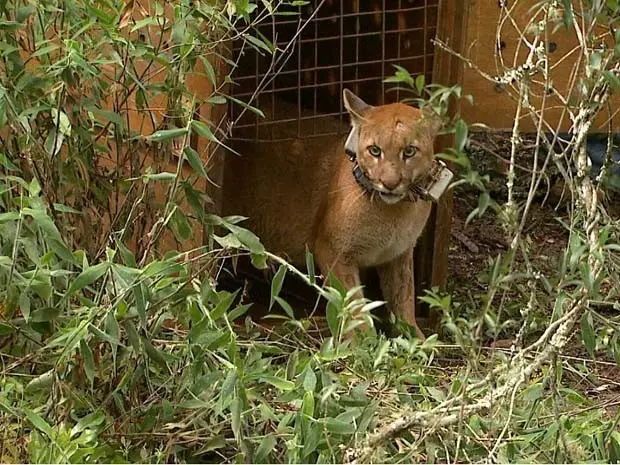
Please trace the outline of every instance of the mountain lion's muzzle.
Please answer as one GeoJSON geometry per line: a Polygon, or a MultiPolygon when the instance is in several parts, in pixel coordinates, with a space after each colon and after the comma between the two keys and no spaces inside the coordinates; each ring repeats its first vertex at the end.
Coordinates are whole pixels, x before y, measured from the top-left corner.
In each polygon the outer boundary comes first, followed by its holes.
{"type": "Polygon", "coordinates": [[[386,185],[384,189],[378,188],[375,184],[359,165],[356,150],[359,138],[358,129],[354,127],[350,132],[345,143],[345,152],[353,164],[353,175],[358,184],[370,195],[377,195],[388,204],[397,202],[404,199],[414,202],[420,200],[437,202],[441,196],[447,189],[453,177],[452,171],[448,169],[444,162],[440,160],[434,159],[431,170],[424,178],[410,185],[408,189],[404,191],[398,188],[402,185],[402,179],[392,187],[386,185]]]}

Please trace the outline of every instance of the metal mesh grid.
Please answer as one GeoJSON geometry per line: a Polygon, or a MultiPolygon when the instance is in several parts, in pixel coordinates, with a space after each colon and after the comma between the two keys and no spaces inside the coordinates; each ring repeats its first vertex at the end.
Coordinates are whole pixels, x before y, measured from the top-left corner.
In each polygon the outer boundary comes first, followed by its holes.
{"type": "Polygon", "coordinates": [[[342,101],[342,91],[345,86],[371,104],[388,103],[402,98],[398,91],[386,92],[390,87],[382,80],[394,73],[394,63],[403,66],[413,75],[424,74],[428,83],[432,78],[433,47],[431,40],[435,35],[439,0],[311,0],[309,5],[301,7],[299,16],[277,16],[256,26],[257,30],[281,50],[285,50],[275,62],[272,57],[235,43],[232,51],[238,62],[231,93],[235,98],[246,101],[250,100],[266,114],[264,119],[234,104],[230,108],[230,119],[235,122],[232,137],[236,139],[273,140],[300,138],[346,132],[346,121],[342,101]]]}

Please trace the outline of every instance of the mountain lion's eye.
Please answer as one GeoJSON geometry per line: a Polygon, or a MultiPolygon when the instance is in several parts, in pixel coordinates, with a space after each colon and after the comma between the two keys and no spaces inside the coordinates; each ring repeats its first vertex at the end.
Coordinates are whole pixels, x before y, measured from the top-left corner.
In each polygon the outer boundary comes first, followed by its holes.
{"type": "Polygon", "coordinates": [[[417,152],[417,147],[416,147],[412,145],[409,145],[405,147],[403,151],[403,157],[406,158],[410,158],[414,156],[417,152]]]}
{"type": "Polygon", "coordinates": [[[374,157],[380,157],[382,152],[381,148],[376,145],[372,145],[368,147],[368,149],[369,153],[374,157]]]}

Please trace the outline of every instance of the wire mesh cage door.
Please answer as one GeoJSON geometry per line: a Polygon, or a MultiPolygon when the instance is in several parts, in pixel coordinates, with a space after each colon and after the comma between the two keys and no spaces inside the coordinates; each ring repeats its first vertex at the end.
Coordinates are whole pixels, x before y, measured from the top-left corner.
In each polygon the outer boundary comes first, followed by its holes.
{"type": "MultiPolygon", "coordinates": [[[[439,0],[312,0],[297,9],[298,14],[271,17],[256,24],[254,31],[270,40],[279,50],[274,57],[247,47],[240,43],[234,44],[233,54],[238,63],[232,95],[261,109],[265,113],[266,119],[235,104],[231,105],[229,116],[234,123],[232,139],[273,140],[310,137],[329,134],[339,134],[346,130],[346,118],[343,107],[342,90],[348,88],[371,104],[389,103],[405,97],[403,92],[384,82],[385,78],[394,74],[394,65],[402,66],[414,75],[424,74],[427,83],[432,80],[433,58],[433,40],[436,30],[439,0]]],[[[253,13],[260,16],[260,8],[253,13]]]]}

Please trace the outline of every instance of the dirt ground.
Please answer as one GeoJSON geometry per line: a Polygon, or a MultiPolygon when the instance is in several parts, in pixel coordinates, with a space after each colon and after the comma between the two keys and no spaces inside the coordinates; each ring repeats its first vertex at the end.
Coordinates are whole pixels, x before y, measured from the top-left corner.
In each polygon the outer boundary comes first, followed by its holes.
{"type": "MultiPolygon", "coordinates": [[[[475,286],[476,280],[471,280],[488,268],[488,259],[508,250],[509,240],[495,214],[490,208],[482,217],[476,217],[466,224],[467,217],[478,205],[479,192],[472,187],[458,186],[454,192],[452,235],[452,242],[449,255],[449,288],[457,291],[460,286],[475,286]]],[[[531,208],[523,234],[532,238],[532,255],[539,266],[548,269],[553,266],[564,248],[568,237],[568,232],[558,220],[567,220],[568,216],[558,172],[554,165],[545,170],[549,173],[549,182],[540,185],[531,208]]],[[[483,176],[488,175],[490,179],[488,187],[492,199],[502,205],[507,199],[506,175],[509,167],[510,149],[510,134],[498,132],[499,133],[473,133],[468,151],[473,168],[483,176]]],[[[531,176],[531,168],[535,147],[535,140],[531,137],[526,137],[522,149],[516,153],[516,175],[514,191],[516,202],[522,204],[527,198],[531,176]]]]}
{"type": "MultiPolygon", "coordinates": [[[[469,287],[477,285],[472,279],[488,268],[488,259],[508,249],[510,239],[505,234],[496,214],[490,209],[481,217],[476,217],[466,224],[467,217],[477,207],[479,192],[472,187],[458,186],[454,192],[452,239],[449,255],[449,289],[457,292],[461,284],[469,287]]],[[[523,229],[523,236],[531,239],[531,258],[534,269],[548,274],[557,266],[569,239],[569,231],[562,223],[568,224],[569,216],[570,194],[564,187],[562,177],[554,164],[550,163],[545,169],[546,179],[538,187],[523,229]]],[[[473,133],[468,151],[473,168],[489,178],[488,188],[491,198],[500,204],[507,202],[506,175],[509,167],[510,149],[510,133],[473,133]]],[[[523,146],[515,154],[517,168],[514,189],[514,198],[517,205],[523,206],[529,192],[535,147],[535,136],[525,136],[523,146]]],[[[611,217],[620,219],[620,195],[616,192],[607,192],[603,202],[607,212],[611,217]]],[[[542,168],[546,153],[540,150],[538,168],[542,168]]]]}

